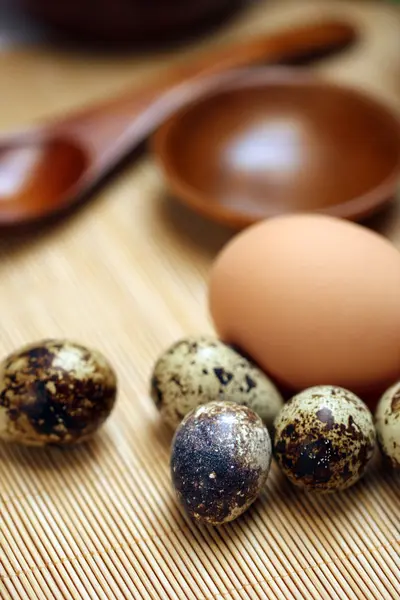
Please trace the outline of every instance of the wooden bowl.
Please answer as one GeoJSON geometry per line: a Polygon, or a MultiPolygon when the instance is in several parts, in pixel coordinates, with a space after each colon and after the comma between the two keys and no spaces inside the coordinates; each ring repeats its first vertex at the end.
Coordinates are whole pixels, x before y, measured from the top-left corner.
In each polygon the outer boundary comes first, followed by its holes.
{"type": "Polygon", "coordinates": [[[279,214],[303,211],[325,213],[353,220],[359,220],[369,215],[394,198],[400,177],[400,125],[398,119],[389,109],[360,92],[318,79],[299,70],[262,68],[241,70],[237,77],[219,78],[198,93],[191,103],[168,120],[156,133],[153,139],[153,149],[171,190],[180,200],[205,217],[239,229],[262,219],[279,214]]]}

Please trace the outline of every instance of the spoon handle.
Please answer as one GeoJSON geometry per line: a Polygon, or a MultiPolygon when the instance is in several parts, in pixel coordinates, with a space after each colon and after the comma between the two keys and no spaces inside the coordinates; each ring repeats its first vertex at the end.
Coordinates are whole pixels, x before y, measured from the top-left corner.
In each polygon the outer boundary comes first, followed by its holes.
{"type": "Polygon", "coordinates": [[[213,51],[188,64],[183,64],[172,70],[166,75],[140,89],[135,89],[119,97],[86,109],[67,117],[51,127],[63,134],[67,134],[81,142],[90,150],[92,161],[101,160],[102,166],[109,161],[113,143],[123,136],[118,152],[121,156],[129,149],[141,142],[174,110],[175,102],[179,105],[179,94],[175,95],[175,99],[169,94],[165,94],[165,100],[168,104],[168,111],[162,110],[162,95],[183,83],[196,82],[199,77],[218,74],[229,69],[258,64],[270,65],[283,64],[298,64],[326,54],[339,51],[357,39],[357,32],[351,25],[336,21],[327,21],[290,29],[286,31],[264,36],[251,42],[241,43],[213,51]],[[154,111],[147,110],[156,102],[160,118],[155,118],[154,111]],[[139,119],[145,113],[149,114],[147,120],[139,119]],[[136,119],[139,125],[135,129],[136,119]]]}

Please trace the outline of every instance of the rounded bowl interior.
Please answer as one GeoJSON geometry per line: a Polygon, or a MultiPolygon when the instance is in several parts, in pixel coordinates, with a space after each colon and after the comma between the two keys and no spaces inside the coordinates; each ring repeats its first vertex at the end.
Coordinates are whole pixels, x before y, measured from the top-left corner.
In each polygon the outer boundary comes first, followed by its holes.
{"type": "Polygon", "coordinates": [[[234,225],[243,226],[269,216],[290,212],[317,211],[351,219],[358,219],[371,213],[394,195],[400,174],[400,126],[396,116],[384,106],[360,92],[301,74],[268,70],[244,71],[242,77],[232,81],[217,83],[168,120],[155,134],[153,147],[172,192],[205,216],[234,225]]]}

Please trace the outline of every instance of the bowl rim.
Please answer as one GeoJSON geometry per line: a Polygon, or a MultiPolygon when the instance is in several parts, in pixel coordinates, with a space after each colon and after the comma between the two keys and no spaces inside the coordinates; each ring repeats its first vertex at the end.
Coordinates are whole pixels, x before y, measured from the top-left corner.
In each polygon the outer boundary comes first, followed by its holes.
{"type": "Polygon", "coordinates": [[[328,79],[311,73],[302,68],[269,67],[246,67],[207,77],[197,82],[193,89],[193,98],[182,106],[157,129],[150,139],[150,147],[153,157],[165,180],[173,197],[201,216],[224,225],[240,229],[265,219],[284,214],[292,214],[304,212],[300,210],[268,210],[268,201],[265,202],[265,214],[258,216],[242,210],[222,205],[217,198],[208,196],[208,202],[204,202],[204,193],[186,181],[175,167],[169,151],[169,141],[182,117],[205,101],[229,91],[240,90],[257,87],[285,86],[289,88],[310,87],[342,92],[378,112],[393,123],[393,136],[397,138],[398,154],[395,166],[385,178],[377,185],[360,195],[345,201],[319,209],[307,209],[306,213],[325,214],[354,221],[359,221],[371,215],[395,198],[397,189],[400,185],[400,116],[386,104],[361,88],[328,79]]]}

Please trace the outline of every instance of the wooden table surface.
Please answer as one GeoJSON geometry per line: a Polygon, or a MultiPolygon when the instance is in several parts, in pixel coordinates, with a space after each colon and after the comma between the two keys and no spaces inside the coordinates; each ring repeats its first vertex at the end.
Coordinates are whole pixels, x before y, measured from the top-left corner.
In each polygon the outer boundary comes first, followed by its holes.
{"type": "MultiPolygon", "coordinates": [[[[88,203],[65,222],[28,235],[0,233],[0,349],[4,354],[24,343],[46,337],[70,337],[101,349],[115,365],[121,386],[117,408],[95,441],[77,450],[28,450],[0,444],[0,597],[5,599],[166,598],[194,599],[305,598],[400,598],[400,559],[399,480],[377,470],[344,495],[325,498],[306,497],[287,485],[274,466],[265,492],[253,508],[234,524],[218,530],[196,528],[181,517],[170,488],[168,466],[170,434],[162,427],[148,393],[148,379],[155,358],[166,346],[185,334],[211,331],[206,304],[207,272],[216,253],[233,233],[197,218],[171,199],[149,155],[130,163],[88,203]]],[[[400,111],[400,10],[383,2],[278,1],[258,2],[211,37],[164,55],[110,55],[39,45],[12,46],[0,53],[0,129],[9,130],[60,114],[145,81],[178,61],[185,61],[203,49],[318,17],[322,13],[354,19],[364,33],[358,47],[317,67],[320,75],[363,88],[400,111]]],[[[400,212],[396,204],[370,223],[400,246],[400,212]]]]}

